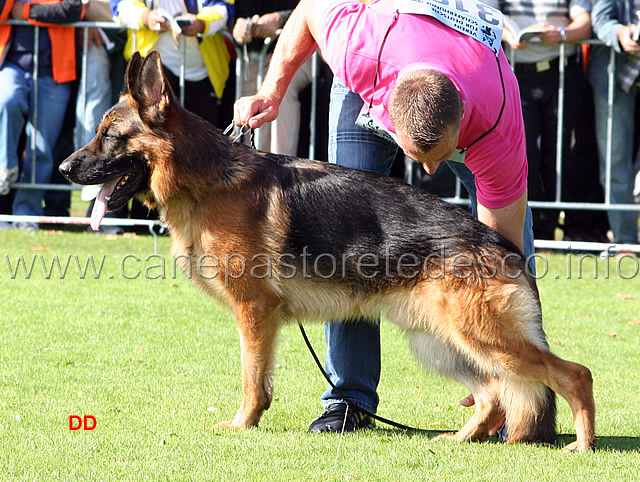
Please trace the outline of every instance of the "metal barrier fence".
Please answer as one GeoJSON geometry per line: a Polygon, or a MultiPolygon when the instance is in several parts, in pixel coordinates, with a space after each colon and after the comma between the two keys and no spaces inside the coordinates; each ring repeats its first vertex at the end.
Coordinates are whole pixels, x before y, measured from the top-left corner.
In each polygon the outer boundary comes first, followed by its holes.
{"type": "MultiPolygon", "coordinates": [[[[528,201],[532,208],[552,208],[562,210],[582,209],[587,210],[615,210],[640,212],[640,204],[616,204],[611,202],[611,150],[613,101],[615,74],[614,64],[616,52],[611,48],[610,62],[608,70],[609,82],[608,105],[608,132],[605,168],[604,203],[562,202],[563,131],[565,62],[558,62],[560,82],[558,96],[557,154],[555,166],[556,172],[556,193],[554,201],[528,201]]],[[[83,38],[80,79],[78,92],[79,98],[86,99],[86,80],[88,41],[88,28],[96,28],[122,30],[122,26],[109,22],[75,22],[67,25],[83,29],[83,38]]],[[[606,251],[612,249],[612,245],[604,243],[546,241],[536,240],[536,247],[556,249],[572,249],[606,251]]],[[[32,136],[29,147],[33,154],[32,158],[33,166],[30,182],[14,183],[11,187],[25,189],[68,190],[79,190],[82,186],[53,184],[39,184],[35,182],[35,136],[32,136]]],[[[318,59],[316,54],[312,67],[312,94],[309,151],[309,158],[315,157],[317,83],[318,59]]],[[[88,218],[45,217],[0,215],[0,221],[12,222],[23,221],[68,224],[89,224],[88,218]]],[[[157,221],[105,218],[104,225],[136,226],[145,225],[153,233],[153,228],[159,224],[157,221]]],[[[237,49],[236,74],[236,96],[241,96],[244,64],[241,51],[237,49]]],[[[468,204],[469,200],[463,197],[461,183],[456,181],[455,195],[445,200],[457,204],[468,204]]],[[[260,71],[257,82],[261,83],[265,67],[265,59],[271,39],[267,39],[259,55],[260,71]]],[[[31,25],[27,20],[7,20],[6,24],[34,27],[34,44],[38,45],[40,27],[31,25]]],[[[38,94],[38,53],[35,54],[33,71],[34,99],[38,94]]],[[[179,77],[180,89],[178,93],[180,100],[184,102],[184,62],[179,77]]],[[[615,249],[640,253],[640,245],[618,245],[615,249]]],[[[32,123],[37,126],[37,102],[33,102],[34,110],[32,114],[32,123]]],[[[565,44],[561,42],[560,49],[561,58],[565,56],[565,44]]],[[[599,44],[598,40],[590,40],[585,43],[599,44]]]]}

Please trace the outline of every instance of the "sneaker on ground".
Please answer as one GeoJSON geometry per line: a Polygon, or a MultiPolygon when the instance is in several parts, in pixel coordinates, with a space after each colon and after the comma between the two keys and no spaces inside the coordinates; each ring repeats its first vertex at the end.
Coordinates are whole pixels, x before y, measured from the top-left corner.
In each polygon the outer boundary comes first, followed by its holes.
{"type": "Polygon", "coordinates": [[[357,410],[352,409],[344,403],[335,403],[328,406],[320,416],[311,423],[308,430],[313,433],[324,433],[331,432],[335,433],[348,432],[352,432],[358,429],[375,427],[374,421],[368,416],[357,410]]]}
{"type": "Polygon", "coordinates": [[[39,226],[37,223],[31,222],[16,222],[14,225],[14,229],[15,229],[27,232],[32,232],[39,231],[39,226]]]}
{"type": "Polygon", "coordinates": [[[120,235],[124,233],[124,229],[120,226],[114,225],[105,225],[100,227],[99,232],[99,233],[107,235],[120,235]]]}

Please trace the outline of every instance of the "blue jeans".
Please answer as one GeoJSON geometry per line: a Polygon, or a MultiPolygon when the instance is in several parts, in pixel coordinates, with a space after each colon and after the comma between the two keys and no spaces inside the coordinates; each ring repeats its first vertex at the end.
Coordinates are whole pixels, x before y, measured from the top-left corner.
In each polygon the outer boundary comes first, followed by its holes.
{"type": "MultiPolygon", "coordinates": [[[[342,323],[337,320],[325,323],[325,340],[326,346],[325,369],[331,380],[347,397],[359,406],[373,412],[376,411],[379,400],[377,392],[381,368],[379,320],[358,322],[342,323]]],[[[329,162],[344,166],[388,174],[398,149],[397,144],[389,142],[354,124],[363,103],[362,99],[339,82],[334,80],[331,93],[329,120],[329,162]]],[[[475,214],[475,184],[473,175],[463,164],[451,162],[452,168],[470,192],[473,201],[475,214]]],[[[531,210],[527,208],[527,217],[525,223],[525,255],[533,255],[533,236],[531,210]]],[[[333,403],[341,402],[342,398],[330,386],[321,397],[324,408],[333,403]]]]}
{"type": "MultiPolygon", "coordinates": [[[[27,150],[19,182],[31,182],[32,160],[31,139],[34,135],[33,113],[34,109],[33,88],[33,77],[31,72],[27,72],[7,61],[0,71],[0,154],[0,163],[1,167],[13,168],[18,166],[18,144],[21,133],[26,124],[27,150]]],[[[53,169],[53,152],[62,127],[66,109],[71,95],[70,83],[59,84],[52,78],[40,76],[38,86],[38,106],[36,148],[36,173],[35,182],[40,183],[48,183],[53,169]]],[[[17,189],[13,206],[13,215],[43,215],[42,201],[45,191],[39,190],[17,189]]]]}
{"type": "MultiPolygon", "coordinates": [[[[616,85],[614,96],[611,167],[611,203],[634,204],[633,187],[634,183],[633,164],[633,154],[635,119],[635,101],[637,93],[637,88],[633,87],[630,92],[626,93],[616,85]]],[[[607,212],[615,243],[629,243],[634,244],[638,242],[638,213],[629,211],[611,211],[607,212]]],[[[597,143],[600,162],[600,182],[605,187],[607,136],[607,97],[599,94],[598,90],[594,89],[594,100],[596,119],[595,123],[597,143]]]]}
{"type": "MultiPolygon", "coordinates": [[[[376,391],[380,376],[381,363],[380,358],[380,336],[379,319],[374,323],[364,321],[353,323],[329,322],[325,323],[325,340],[326,346],[325,369],[333,383],[356,404],[372,412],[376,411],[379,399],[376,391]]],[[[363,104],[363,100],[335,79],[331,91],[329,118],[329,162],[347,167],[378,172],[387,175],[391,168],[398,148],[396,144],[387,141],[367,130],[354,124],[363,104]]],[[[330,387],[321,397],[324,407],[343,399],[330,387]]]]}
{"type": "Polygon", "coordinates": [[[75,150],[82,148],[92,140],[95,135],[96,127],[100,124],[103,114],[112,106],[112,87],[110,78],[111,68],[111,62],[106,48],[93,44],[87,52],[86,87],[86,97],[82,100],[82,86],[78,87],[78,97],[76,105],[76,135],[74,141],[75,150]]]}

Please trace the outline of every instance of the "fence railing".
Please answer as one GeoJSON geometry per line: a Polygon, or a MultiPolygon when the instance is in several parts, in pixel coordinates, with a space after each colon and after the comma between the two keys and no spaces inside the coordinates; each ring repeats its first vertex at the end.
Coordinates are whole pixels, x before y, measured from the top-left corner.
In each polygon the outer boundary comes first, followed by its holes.
{"type": "MultiPolygon", "coordinates": [[[[558,62],[559,76],[557,142],[555,169],[556,169],[556,184],[555,201],[528,201],[532,208],[554,208],[560,210],[615,210],[640,212],[640,204],[617,204],[611,202],[611,151],[613,102],[615,74],[615,51],[611,49],[610,62],[608,70],[609,81],[608,104],[608,130],[605,169],[604,203],[570,202],[562,201],[563,133],[565,78],[565,62],[558,62]]],[[[81,68],[78,95],[80,99],[86,99],[86,80],[88,43],[89,39],[88,28],[122,30],[123,26],[110,22],[75,22],[67,25],[84,30],[81,60],[81,68]]],[[[25,189],[68,190],[81,189],[81,186],[44,183],[35,183],[36,136],[32,136],[28,147],[32,153],[32,163],[31,178],[29,182],[14,183],[11,187],[25,189]]],[[[318,77],[318,57],[315,56],[312,69],[312,94],[309,151],[309,158],[315,158],[317,81],[318,77]]],[[[594,250],[607,251],[612,245],[603,243],[544,241],[536,240],[536,246],[545,248],[594,250]]],[[[88,218],[63,218],[20,216],[32,222],[89,224],[88,218]]],[[[104,224],[119,225],[147,225],[152,233],[157,222],[144,220],[127,220],[113,218],[104,220],[104,224]]],[[[236,96],[241,96],[244,64],[242,53],[238,48],[236,66],[236,96]]],[[[34,45],[38,45],[38,40],[41,33],[40,27],[31,25],[25,20],[9,20],[5,22],[12,25],[29,26],[34,29],[34,45]]],[[[454,196],[445,200],[457,204],[467,204],[469,200],[463,197],[461,184],[457,181],[454,196]]],[[[265,58],[270,40],[268,39],[259,55],[260,71],[257,82],[261,82],[265,67],[265,58]]],[[[33,77],[34,97],[38,96],[38,73],[39,57],[37,52],[34,59],[33,77]]],[[[179,76],[179,99],[184,102],[184,67],[179,76]]],[[[14,222],[19,221],[15,215],[0,215],[0,221],[14,222]]],[[[35,127],[37,124],[37,102],[33,102],[32,120],[35,127]]],[[[640,245],[625,245],[623,249],[640,253],[640,245]]],[[[561,43],[560,48],[561,57],[565,56],[565,44],[561,43]]],[[[586,43],[598,44],[598,40],[591,40],[586,43]]],[[[84,123],[84,117],[80,120],[84,123]]]]}

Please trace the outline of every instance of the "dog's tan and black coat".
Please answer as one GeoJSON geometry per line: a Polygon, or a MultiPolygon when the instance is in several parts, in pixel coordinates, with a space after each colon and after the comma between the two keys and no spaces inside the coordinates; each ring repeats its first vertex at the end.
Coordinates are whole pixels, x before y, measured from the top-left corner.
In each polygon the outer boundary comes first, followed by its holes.
{"type": "Polygon", "coordinates": [[[555,392],[565,398],[573,411],[577,440],[565,448],[582,451],[593,448],[595,411],[590,370],[581,365],[560,359],[549,351],[542,325],[539,295],[521,254],[513,244],[460,209],[400,181],[357,170],[258,151],[233,143],[217,129],[180,106],[163,76],[159,55],[153,51],[145,60],[135,53],[127,70],[127,88],[119,103],[106,113],[92,142],[65,160],[60,169],[67,178],[79,184],[109,183],[111,191],[103,197],[109,209],[116,209],[136,195],[149,206],[158,208],[173,238],[172,254],[184,262],[182,267],[205,293],[226,303],[235,313],[241,338],[243,399],[235,418],[218,426],[232,428],[255,426],[271,402],[275,344],[279,326],[293,320],[378,318],[381,314],[403,329],[416,356],[427,366],[466,385],[475,397],[475,414],[453,438],[460,441],[484,439],[492,426],[506,418],[509,442],[555,442],[555,392]]]}

